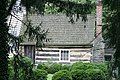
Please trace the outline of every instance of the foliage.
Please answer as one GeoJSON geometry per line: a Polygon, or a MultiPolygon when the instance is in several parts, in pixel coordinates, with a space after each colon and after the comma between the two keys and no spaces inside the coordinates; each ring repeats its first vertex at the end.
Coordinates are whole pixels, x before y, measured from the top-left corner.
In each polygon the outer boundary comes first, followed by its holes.
{"type": "Polygon", "coordinates": [[[101,63],[97,64],[99,63],[95,63],[93,64],[97,67],[95,68],[94,66],[94,69],[99,69],[103,71],[104,73],[108,73],[107,72],[108,65],[105,63],[101,63]]]}
{"type": "Polygon", "coordinates": [[[71,65],[62,65],[58,63],[49,63],[49,64],[47,63],[39,64],[37,68],[40,69],[45,70],[49,73],[54,74],[54,76],[57,75],[55,76],[60,76],[58,77],[53,78],[53,80],[57,78],[57,79],[58,80],[58,78],[61,79],[60,77],[64,75],[62,71],[66,71],[69,72],[69,73],[71,76],[73,80],[103,80],[107,79],[110,80],[109,74],[108,71],[108,67],[106,63],[87,63],[77,62],[71,65]]]}
{"type": "Polygon", "coordinates": [[[34,78],[32,68],[33,70],[33,66],[31,62],[32,62],[29,58],[21,56],[16,56],[12,58],[9,60],[9,66],[8,70],[9,74],[9,80],[27,80],[25,79],[33,80],[34,78]]]}
{"type": "Polygon", "coordinates": [[[87,69],[86,72],[88,76],[89,80],[105,80],[106,77],[103,71],[99,69],[87,69]]]}
{"type": "Polygon", "coordinates": [[[93,69],[96,67],[97,66],[95,66],[91,63],[87,63],[77,62],[73,64],[71,68],[71,70],[79,69],[82,70],[87,70],[88,68],[93,69]]]}
{"type": "Polygon", "coordinates": [[[69,65],[65,64],[67,65],[62,65],[61,70],[66,70],[70,71],[71,65],[69,65]]]}
{"type": "Polygon", "coordinates": [[[52,80],[72,80],[72,78],[69,72],[70,71],[65,70],[61,70],[57,72],[53,75],[52,80]]]}
{"type": "Polygon", "coordinates": [[[51,4],[46,3],[45,6],[45,10],[44,10],[46,14],[57,14],[59,11],[59,7],[54,6],[51,2],[51,4]]]}
{"type": "MultiPolygon", "coordinates": [[[[67,10],[60,11],[60,8],[51,3],[47,3],[45,4],[45,8],[44,12],[48,14],[52,14],[61,13],[65,13],[66,11],[67,10]]],[[[88,2],[85,0],[70,0],[70,2],[71,2],[79,3],[84,4],[88,2]]],[[[95,0],[90,0],[92,5],[92,3],[95,3],[95,0]]],[[[93,11],[94,11],[94,10],[93,9],[93,11]]]]}
{"type": "MultiPolygon", "coordinates": [[[[26,10],[30,12],[31,9],[35,9],[38,13],[44,13],[44,9],[46,4],[51,6],[52,5],[56,7],[59,7],[59,11],[62,12],[64,10],[69,13],[72,13],[70,12],[74,13],[78,13],[85,14],[86,12],[86,14],[90,13],[94,6],[92,5],[96,5],[91,1],[93,0],[84,0],[84,2],[83,4],[83,0],[82,0],[82,3],[80,3],[76,2],[76,0],[71,1],[61,0],[35,0],[37,1],[32,0],[28,1],[30,0],[23,0],[21,1],[23,5],[23,6],[28,7],[25,9],[28,9],[26,10]]],[[[80,2],[81,2],[81,0],[79,0],[80,2]]]]}
{"type": "Polygon", "coordinates": [[[46,70],[47,71],[49,67],[49,65],[47,65],[44,63],[40,63],[39,65],[38,63],[37,69],[46,70]]]}
{"type": "Polygon", "coordinates": [[[21,1],[22,5],[26,7],[27,15],[29,14],[27,13],[33,13],[33,15],[36,11],[38,14],[42,14],[42,16],[45,12],[52,13],[58,13],[63,12],[65,13],[67,17],[69,17],[71,23],[74,23],[73,15],[77,17],[78,20],[79,18],[80,17],[84,18],[81,20],[86,21],[87,19],[87,14],[91,14],[91,11],[92,13],[94,9],[95,11],[95,1],[91,0],[85,0],[83,1],[79,0],[79,2],[74,1],[76,0],[71,1],[67,0],[69,1],[63,0],[35,0],[37,1],[31,0],[23,0],[21,1]]]}
{"type": "Polygon", "coordinates": [[[23,35],[21,35],[21,39],[24,40],[24,38],[28,39],[28,43],[30,41],[36,41],[36,47],[40,47],[40,48],[44,46],[43,40],[47,40],[46,41],[49,39],[46,39],[46,36],[48,31],[49,30],[45,31],[41,29],[42,25],[42,23],[40,23],[40,24],[35,26],[35,25],[32,24],[30,20],[26,20],[28,21],[26,22],[27,24],[26,23],[27,26],[27,27],[23,35]]]}
{"type": "Polygon", "coordinates": [[[35,80],[47,80],[47,75],[48,75],[47,71],[38,69],[36,69],[33,71],[35,80]]]}
{"type": "Polygon", "coordinates": [[[12,65],[9,61],[8,66],[8,74],[9,72],[8,80],[13,80],[14,74],[14,70],[12,65]]]}
{"type": "Polygon", "coordinates": [[[50,74],[54,74],[54,73],[59,71],[62,70],[68,70],[69,71],[71,66],[69,65],[63,65],[59,63],[40,63],[39,65],[38,63],[37,69],[40,69],[45,70],[50,74]]]}
{"type": "MultiPolygon", "coordinates": [[[[93,79],[95,76],[92,77],[92,75],[101,76],[100,80],[104,80],[105,78],[108,79],[108,73],[107,64],[103,63],[87,63],[78,62],[74,63],[71,67],[71,72],[73,75],[72,74],[73,78],[78,79],[76,78],[80,78],[77,80],[82,79],[84,80],[83,75],[84,76],[86,76],[86,79],[85,80],[87,79],[88,80],[95,80],[93,79]],[[79,73],[80,74],[84,73],[84,74],[80,76],[81,75],[76,74],[79,73]],[[96,73],[95,71],[96,69],[96,73]],[[99,73],[101,74],[98,74],[99,73]]],[[[97,79],[99,79],[98,77],[97,79]]]]}
{"type": "Polygon", "coordinates": [[[107,65],[104,63],[87,63],[78,62],[74,63],[71,67],[71,70],[76,69],[85,69],[83,70],[92,69],[100,69],[105,72],[107,69],[107,65]]]}
{"type": "Polygon", "coordinates": [[[119,72],[119,80],[120,78],[120,65],[119,67],[120,61],[120,53],[119,55],[120,51],[120,36],[119,38],[120,33],[119,28],[120,30],[120,0],[103,0],[104,9],[104,13],[103,14],[104,19],[103,22],[104,20],[103,24],[104,22],[103,29],[107,29],[104,31],[104,35],[103,35],[108,47],[113,48],[115,49],[115,53],[113,54],[114,56],[114,67],[117,68],[118,66],[119,70],[118,68],[119,72]]]}
{"type": "Polygon", "coordinates": [[[61,70],[62,65],[58,63],[54,63],[50,65],[48,69],[48,73],[53,74],[56,72],[59,72],[57,71],[61,70]]]}
{"type": "Polygon", "coordinates": [[[76,69],[71,71],[72,79],[75,80],[90,80],[85,70],[83,69],[76,69]]]}

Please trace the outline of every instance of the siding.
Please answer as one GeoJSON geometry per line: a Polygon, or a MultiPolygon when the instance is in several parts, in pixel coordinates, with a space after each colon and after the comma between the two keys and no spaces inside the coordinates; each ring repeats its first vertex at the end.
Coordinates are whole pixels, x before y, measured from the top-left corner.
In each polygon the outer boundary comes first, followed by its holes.
{"type": "Polygon", "coordinates": [[[36,52],[35,56],[35,60],[36,64],[40,63],[41,62],[54,62],[67,64],[68,63],[75,63],[77,61],[90,62],[91,58],[92,55],[90,55],[91,53],[91,48],[83,49],[84,48],[79,49],[81,48],[77,49],[59,49],[55,48],[57,49],[53,48],[43,48],[43,50],[42,51],[38,50],[36,52]],[[61,50],[68,50],[69,52],[69,56],[68,60],[64,61],[65,60],[61,60],[61,50]]]}

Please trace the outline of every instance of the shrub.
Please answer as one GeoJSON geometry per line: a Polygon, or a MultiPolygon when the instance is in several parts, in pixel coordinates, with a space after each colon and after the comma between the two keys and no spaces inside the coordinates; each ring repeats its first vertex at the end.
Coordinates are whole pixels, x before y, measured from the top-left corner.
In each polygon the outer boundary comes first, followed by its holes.
{"type": "Polygon", "coordinates": [[[69,71],[71,66],[69,65],[62,65],[61,70],[68,70],[69,71]]]}
{"type": "Polygon", "coordinates": [[[36,69],[33,71],[35,80],[47,80],[47,75],[48,75],[47,71],[38,69],[36,69]]]}
{"type": "Polygon", "coordinates": [[[13,80],[14,74],[14,70],[11,64],[8,64],[8,71],[9,77],[8,75],[8,80],[13,80]]]}
{"type": "Polygon", "coordinates": [[[30,78],[28,79],[31,80],[33,78],[32,75],[32,67],[33,69],[32,60],[30,58],[18,55],[15,56],[9,59],[8,68],[8,74],[9,74],[8,78],[9,80],[13,80],[14,78],[18,79],[19,78],[21,80],[30,78]],[[16,64],[17,65],[14,64],[15,62],[16,64]],[[15,75],[16,73],[16,77],[15,75]],[[15,72],[16,71],[18,72],[15,72]]]}
{"type": "Polygon", "coordinates": [[[82,70],[93,69],[98,67],[96,66],[92,63],[87,63],[77,62],[75,63],[71,66],[71,70],[79,69],[82,70]]]}
{"type": "Polygon", "coordinates": [[[72,80],[71,73],[70,75],[69,71],[65,70],[61,70],[57,72],[53,75],[52,80],[72,80]]]}
{"type": "Polygon", "coordinates": [[[97,67],[93,69],[98,69],[101,70],[105,75],[107,80],[108,77],[108,79],[111,78],[107,76],[109,76],[107,64],[105,63],[95,63],[93,64],[97,67]]]}
{"type": "Polygon", "coordinates": [[[73,70],[71,71],[72,79],[75,80],[89,80],[89,78],[86,72],[84,71],[86,70],[82,70],[76,69],[77,70],[73,70]]]}
{"type": "Polygon", "coordinates": [[[99,63],[98,65],[98,63],[94,63],[94,64],[97,68],[95,69],[99,69],[102,70],[105,74],[107,71],[107,64],[103,63],[99,63]]]}
{"type": "Polygon", "coordinates": [[[105,74],[102,70],[98,69],[89,69],[87,70],[86,71],[87,75],[88,73],[89,80],[105,80],[105,74]]]}
{"type": "Polygon", "coordinates": [[[84,63],[80,62],[78,62],[74,63],[71,67],[71,70],[77,70],[75,69],[85,70],[85,66],[84,63]]]}
{"type": "Polygon", "coordinates": [[[47,65],[43,63],[39,64],[38,63],[37,69],[46,70],[47,72],[48,68],[48,65],[47,65]]]}
{"type": "Polygon", "coordinates": [[[76,62],[78,63],[74,63],[71,68],[71,73],[74,80],[77,79],[75,80],[80,80],[78,79],[82,80],[86,80],[87,79],[82,79],[82,77],[87,77],[88,80],[105,80],[105,77],[106,79],[108,75],[107,66],[105,63],[88,63],[76,62]],[[82,75],[79,75],[80,74],[82,75]],[[87,75],[84,75],[85,74],[87,75]]]}
{"type": "Polygon", "coordinates": [[[63,64],[55,63],[50,63],[52,64],[48,63],[40,63],[42,64],[38,64],[37,69],[40,69],[45,70],[50,74],[54,74],[54,73],[59,71],[60,69],[61,71],[62,65],[63,64]]]}
{"type": "Polygon", "coordinates": [[[47,71],[48,71],[49,74],[54,74],[54,73],[59,71],[60,69],[61,71],[62,66],[63,65],[58,63],[54,63],[50,65],[47,71]]]}
{"type": "Polygon", "coordinates": [[[77,62],[73,64],[71,68],[71,70],[80,69],[85,69],[83,70],[92,69],[99,69],[103,71],[104,72],[108,71],[107,70],[107,65],[104,63],[87,63],[77,62]]]}

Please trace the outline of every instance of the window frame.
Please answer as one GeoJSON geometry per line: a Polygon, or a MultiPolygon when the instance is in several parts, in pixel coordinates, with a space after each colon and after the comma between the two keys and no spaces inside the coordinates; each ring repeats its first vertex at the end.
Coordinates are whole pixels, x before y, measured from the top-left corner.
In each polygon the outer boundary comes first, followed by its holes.
{"type": "MultiPolygon", "coordinates": [[[[60,56],[59,59],[60,62],[70,62],[70,50],[62,49],[61,48],[59,55],[60,56]],[[62,59],[62,51],[65,52],[66,51],[67,52],[68,50],[68,58],[69,59],[65,60],[65,55],[63,56],[64,58],[62,61],[61,57],[62,59]]],[[[64,52],[63,54],[65,54],[64,52]]]]}

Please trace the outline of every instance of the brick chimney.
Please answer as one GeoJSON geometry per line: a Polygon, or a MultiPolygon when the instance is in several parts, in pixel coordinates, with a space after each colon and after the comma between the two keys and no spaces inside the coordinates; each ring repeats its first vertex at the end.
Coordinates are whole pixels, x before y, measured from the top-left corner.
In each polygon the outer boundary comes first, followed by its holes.
{"type": "Polygon", "coordinates": [[[96,11],[96,36],[97,36],[101,33],[102,29],[102,0],[97,0],[96,11]]]}

